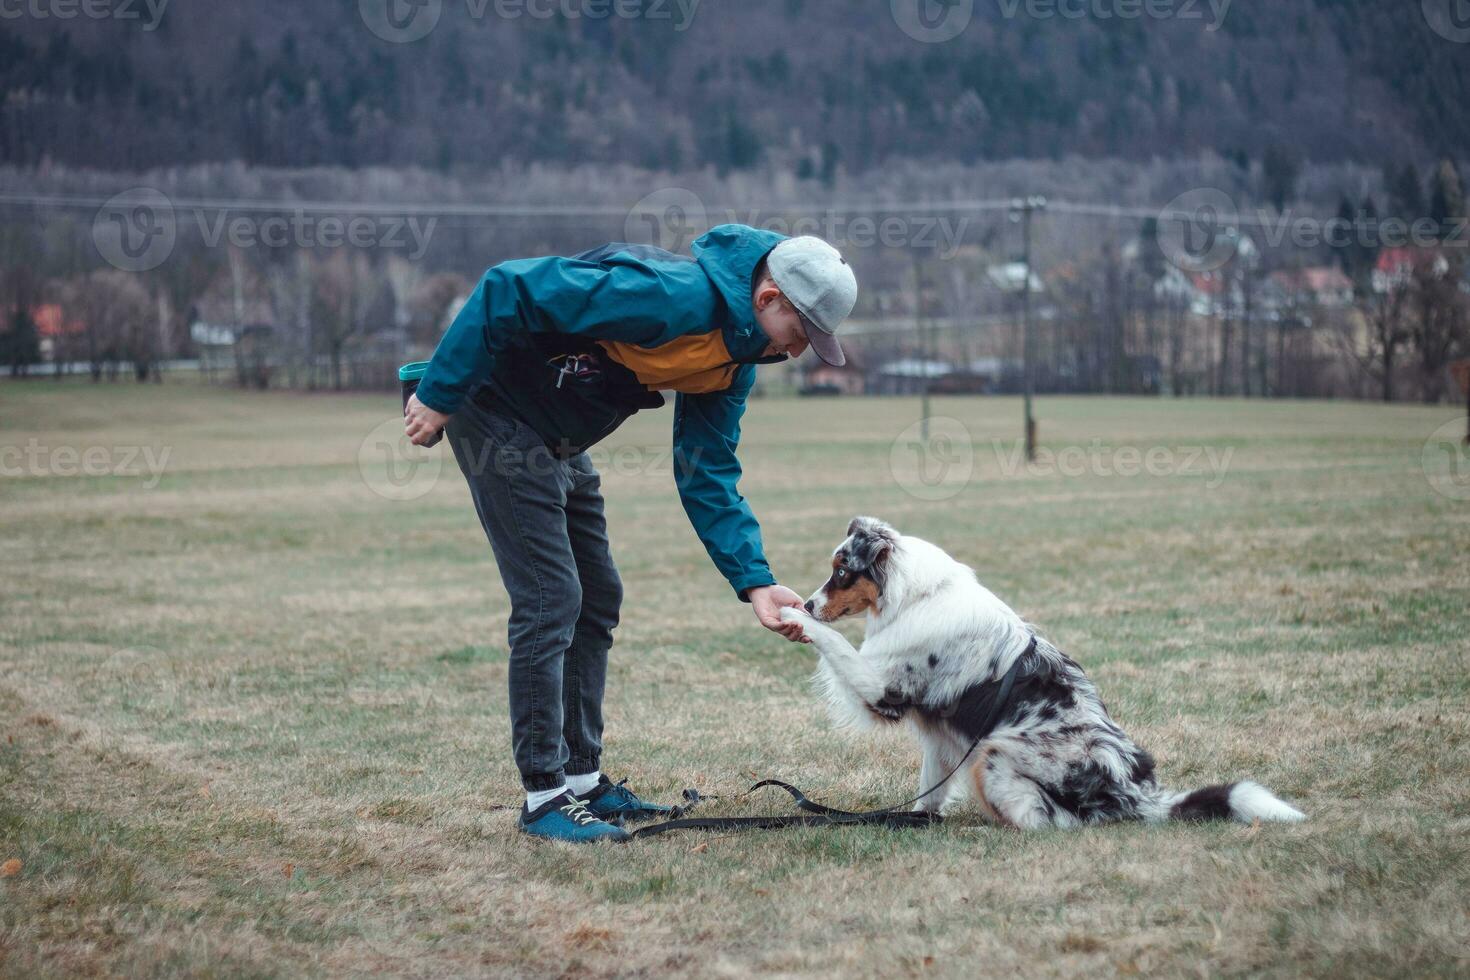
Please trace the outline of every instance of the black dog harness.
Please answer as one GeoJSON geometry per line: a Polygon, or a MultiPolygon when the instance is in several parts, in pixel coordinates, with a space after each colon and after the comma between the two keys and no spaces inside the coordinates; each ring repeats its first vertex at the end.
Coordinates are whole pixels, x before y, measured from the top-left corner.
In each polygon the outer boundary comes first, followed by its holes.
{"type": "MultiPolygon", "coordinates": [[[[975,685],[963,692],[948,715],[951,723],[974,738],[961,760],[937,783],[915,797],[898,804],[870,811],[847,811],[826,806],[811,800],[799,789],[781,780],[765,779],[751,786],[747,793],[769,786],[778,787],[790,794],[801,814],[698,818],[681,816],[631,831],[632,838],[651,837],[678,830],[736,831],[745,830],[769,830],[806,826],[878,825],[893,829],[922,828],[942,822],[940,814],[906,809],[937,790],[959,771],[979,744],[998,726],[1010,705],[1016,680],[1024,662],[1035,652],[1037,641],[1033,635],[1027,647],[1000,679],[975,685]]],[[[880,704],[901,713],[900,705],[886,699],[880,704]]],[[[700,799],[696,791],[686,791],[685,797],[693,803],[700,799]]]]}

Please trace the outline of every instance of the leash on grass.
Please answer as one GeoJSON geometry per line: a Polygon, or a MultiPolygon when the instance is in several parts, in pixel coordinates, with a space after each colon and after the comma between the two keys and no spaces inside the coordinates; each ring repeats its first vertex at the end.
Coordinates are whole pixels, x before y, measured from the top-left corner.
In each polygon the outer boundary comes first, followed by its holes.
{"type": "MultiPolygon", "coordinates": [[[[778,787],[790,794],[801,814],[724,817],[678,817],[629,831],[632,839],[657,836],[678,830],[730,831],[787,829],[791,827],[880,826],[890,829],[915,829],[929,827],[942,822],[940,814],[906,809],[942,787],[962,768],[976,748],[995,728],[1008,704],[1023,660],[1036,649],[1036,641],[1034,636],[1023,653],[1017,657],[981,710],[974,712],[979,716],[976,735],[960,761],[939,781],[913,798],[884,808],[866,811],[848,811],[826,806],[811,800],[795,786],[776,779],[761,780],[746,790],[747,794],[768,786],[778,787]]],[[[701,800],[697,792],[686,790],[685,795],[692,806],[701,800]]]]}

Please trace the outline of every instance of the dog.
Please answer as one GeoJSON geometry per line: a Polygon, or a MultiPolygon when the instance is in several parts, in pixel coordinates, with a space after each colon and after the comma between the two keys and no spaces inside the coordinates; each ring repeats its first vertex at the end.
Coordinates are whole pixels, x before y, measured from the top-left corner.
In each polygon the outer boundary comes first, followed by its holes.
{"type": "Polygon", "coordinates": [[[1153,822],[1172,820],[1302,821],[1306,816],[1255,782],[1243,781],[1177,793],[1156,783],[1154,760],[1113,722],[1095,687],[1078,664],[1038,634],[1009,607],[978,581],[974,572],[931,543],[899,533],[878,519],[858,516],[833,554],[831,577],[800,607],[782,609],[781,619],[799,624],[820,655],[816,679],[837,723],[862,727],[906,722],[921,743],[922,761],[915,810],[936,813],[967,792],[991,821],[1017,829],[1079,826],[1129,820],[1153,822]],[[866,614],[865,640],[859,651],[827,623],[866,614]]]}

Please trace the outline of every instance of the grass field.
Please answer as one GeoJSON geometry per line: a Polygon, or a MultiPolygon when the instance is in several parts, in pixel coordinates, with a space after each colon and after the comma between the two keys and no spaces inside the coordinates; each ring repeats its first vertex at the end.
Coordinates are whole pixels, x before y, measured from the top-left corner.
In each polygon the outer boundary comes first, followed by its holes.
{"type": "MultiPolygon", "coordinates": [[[[804,975],[1465,975],[1470,968],[1470,573],[1470,504],[1433,491],[1420,465],[1423,443],[1455,410],[1361,404],[1044,398],[1037,414],[1056,465],[1016,471],[1010,453],[1020,405],[1009,399],[938,399],[941,431],[967,431],[974,453],[951,443],[948,498],[916,481],[894,439],[917,418],[917,400],[754,401],[746,421],[743,488],[762,519],[772,565],[787,584],[809,593],[853,513],[872,513],[945,546],[1091,671],[1117,720],[1157,756],[1163,781],[1180,788],[1251,775],[1308,812],[1304,826],[1127,826],[1022,835],[988,826],[968,807],[932,831],[833,830],[718,837],[674,835],[621,848],[580,849],[530,842],[513,832],[520,791],[509,756],[505,700],[507,603],[460,477],[442,446],[402,489],[362,471],[395,398],[34,382],[0,387],[0,975],[804,975]]],[[[667,469],[668,410],[640,416],[618,433],[604,463],[610,524],[628,595],[609,680],[607,770],[657,799],[691,786],[726,796],[706,813],[785,809],[782,798],[729,799],[759,774],[788,778],[834,806],[878,806],[913,794],[918,756],[904,736],[851,738],[833,731],[808,688],[813,653],[762,631],[713,570],[681,514],[667,469]]]]}

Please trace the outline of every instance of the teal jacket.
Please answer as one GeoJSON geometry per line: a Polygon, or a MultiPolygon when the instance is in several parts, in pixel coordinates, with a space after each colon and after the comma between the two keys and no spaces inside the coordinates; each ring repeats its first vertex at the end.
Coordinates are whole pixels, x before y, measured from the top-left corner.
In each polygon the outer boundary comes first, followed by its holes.
{"type": "Polygon", "coordinates": [[[721,225],[694,242],[692,258],[648,246],[614,243],[574,257],[549,257],[505,262],[488,270],[440,342],[416,393],[425,406],[452,415],[468,397],[528,423],[557,455],[567,457],[596,444],[637,410],[663,405],[662,391],[676,392],[673,441],[676,484],[687,516],[715,564],[743,600],[749,588],[775,583],[764,554],[758,522],[738,490],[740,421],[755,377],[755,364],[784,360],[762,355],[770,342],[753,317],[751,280],[756,266],[785,236],[740,225],[721,225]]]}

